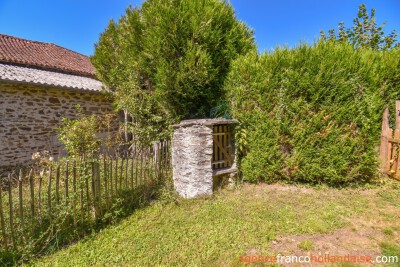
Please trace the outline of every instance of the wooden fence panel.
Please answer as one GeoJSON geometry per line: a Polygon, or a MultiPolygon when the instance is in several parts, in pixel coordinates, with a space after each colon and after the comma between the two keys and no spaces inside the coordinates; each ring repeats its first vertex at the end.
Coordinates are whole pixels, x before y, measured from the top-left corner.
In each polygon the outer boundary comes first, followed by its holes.
{"type": "Polygon", "coordinates": [[[381,139],[380,150],[380,167],[382,172],[387,172],[388,170],[388,164],[389,142],[388,144],[389,132],[390,128],[389,127],[389,109],[385,108],[382,119],[381,139]]]}
{"type": "MultiPolygon", "coordinates": [[[[399,156],[399,143],[393,143],[392,146],[392,158],[391,160],[392,166],[390,171],[395,173],[397,172],[399,156]]],[[[395,129],[394,134],[394,138],[395,140],[399,140],[400,138],[400,131],[399,129],[395,129]]]]}
{"type": "Polygon", "coordinates": [[[394,131],[390,128],[389,117],[389,109],[385,108],[382,119],[381,138],[380,150],[379,154],[380,168],[382,173],[385,173],[397,179],[400,179],[400,101],[396,101],[395,127],[394,131]]]}
{"type": "MultiPolygon", "coordinates": [[[[0,188],[7,188],[4,192],[0,189],[0,219],[1,237],[0,248],[7,249],[9,245],[16,246],[24,246],[25,238],[30,238],[37,229],[49,225],[56,228],[60,225],[67,225],[75,227],[81,227],[97,221],[116,205],[116,200],[141,186],[151,186],[163,173],[171,168],[169,142],[159,142],[158,147],[154,146],[132,145],[130,151],[113,155],[102,155],[97,158],[80,158],[75,160],[51,162],[41,167],[37,166],[27,170],[10,173],[5,180],[0,178],[0,188]],[[70,224],[60,223],[61,215],[66,220],[70,220],[70,224]]],[[[47,232],[52,232],[57,229],[53,229],[47,232]]]]}
{"type": "MultiPolygon", "coordinates": [[[[387,152],[386,167],[385,171],[390,174],[391,167],[392,161],[392,151],[393,145],[392,147],[392,142],[388,142],[387,147],[387,152]]],[[[392,129],[389,129],[388,134],[389,135],[388,140],[392,140],[393,133],[392,129]]]]}

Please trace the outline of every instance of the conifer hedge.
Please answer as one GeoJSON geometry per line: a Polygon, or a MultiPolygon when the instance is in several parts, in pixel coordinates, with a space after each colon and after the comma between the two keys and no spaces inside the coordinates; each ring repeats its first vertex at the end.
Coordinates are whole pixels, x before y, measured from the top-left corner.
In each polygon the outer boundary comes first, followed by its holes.
{"type": "Polygon", "coordinates": [[[321,40],[313,45],[301,44],[295,48],[278,48],[270,53],[259,54],[255,51],[239,58],[233,63],[225,85],[225,91],[231,106],[232,115],[240,121],[244,130],[238,142],[245,143],[245,149],[242,153],[240,164],[244,179],[250,181],[267,181],[286,180],[296,182],[323,183],[338,185],[367,182],[377,176],[377,161],[382,112],[385,106],[394,107],[394,100],[400,99],[400,49],[396,48],[389,51],[380,51],[368,49],[355,49],[349,44],[338,42],[321,40]]]}
{"type": "Polygon", "coordinates": [[[119,18],[118,22],[111,20],[105,31],[101,34],[94,53],[91,59],[99,79],[114,91],[116,109],[125,110],[133,117],[134,123],[128,125],[136,138],[148,142],[169,138],[171,131],[171,125],[183,119],[203,118],[209,115],[211,109],[224,99],[221,89],[230,68],[231,61],[255,47],[252,30],[237,18],[234,9],[228,1],[212,0],[145,0],[140,7],[128,7],[124,15],[119,18]]]}

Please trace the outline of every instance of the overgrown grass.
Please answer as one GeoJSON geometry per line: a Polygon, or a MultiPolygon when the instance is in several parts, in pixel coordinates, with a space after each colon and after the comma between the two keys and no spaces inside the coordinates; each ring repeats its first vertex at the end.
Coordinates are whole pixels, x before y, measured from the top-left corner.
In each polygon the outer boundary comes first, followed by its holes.
{"type": "MultiPolygon", "coordinates": [[[[388,195],[399,196],[400,190],[397,186],[387,185],[381,189],[363,190],[351,189],[311,188],[288,186],[245,185],[241,188],[233,191],[223,191],[212,197],[189,200],[174,198],[155,202],[146,208],[139,210],[116,226],[109,227],[85,240],[56,253],[32,263],[35,266],[239,266],[238,258],[257,250],[257,255],[271,255],[271,242],[278,236],[293,234],[306,234],[331,233],[341,228],[349,226],[352,217],[367,222],[377,213],[384,212],[389,208],[399,212],[397,207],[398,199],[387,197],[388,195]],[[387,192],[382,196],[378,193],[383,191],[387,192]]],[[[400,225],[399,221],[390,217],[381,216],[385,223],[395,229],[400,225]]],[[[392,253],[394,246],[383,245],[384,253],[392,253]]],[[[389,236],[387,242],[394,242],[396,236],[389,236]]]]}

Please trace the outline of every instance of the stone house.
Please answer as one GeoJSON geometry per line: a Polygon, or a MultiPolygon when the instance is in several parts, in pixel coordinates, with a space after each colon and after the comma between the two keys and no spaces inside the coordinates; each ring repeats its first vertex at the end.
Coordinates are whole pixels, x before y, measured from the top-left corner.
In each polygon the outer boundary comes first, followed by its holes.
{"type": "Polygon", "coordinates": [[[58,155],[63,152],[61,145],[57,140],[55,128],[61,123],[61,117],[76,118],[77,110],[73,107],[79,103],[86,115],[112,113],[112,99],[103,92],[103,85],[95,76],[95,71],[88,57],[51,43],[38,42],[0,34],[0,167],[20,165],[28,163],[31,159],[33,153],[47,150],[54,155],[58,155]]]}

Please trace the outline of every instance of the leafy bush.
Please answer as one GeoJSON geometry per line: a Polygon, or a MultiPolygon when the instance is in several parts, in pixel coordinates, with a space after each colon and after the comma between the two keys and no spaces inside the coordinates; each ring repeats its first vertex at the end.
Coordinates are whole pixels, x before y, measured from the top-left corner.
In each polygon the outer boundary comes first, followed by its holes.
{"type": "Polygon", "coordinates": [[[101,140],[98,136],[100,128],[100,120],[97,115],[85,116],[80,106],[78,105],[76,106],[79,118],[75,119],[62,118],[62,125],[57,128],[58,134],[58,138],[64,145],[70,156],[87,156],[92,155],[99,152],[101,144],[101,140]]]}
{"type": "Polygon", "coordinates": [[[302,44],[293,49],[279,48],[272,52],[259,55],[253,52],[239,58],[233,64],[225,86],[233,117],[239,119],[246,132],[246,152],[241,158],[240,164],[245,180],[271,182],[279,179],[317,183],[340,184],[366,182],[373,178],[377,169],[377,146],[379,146],[381,119],[384,106],[394,106],[394,100],[400,98],[400,50],[380,51],[363,48],[356,50],[351,44],[322,40],[312,46],[302,44]]]}

